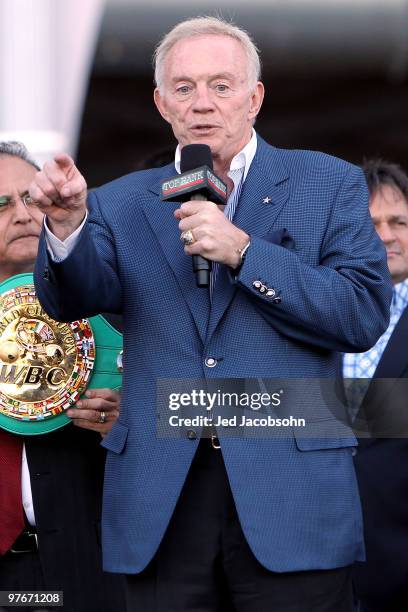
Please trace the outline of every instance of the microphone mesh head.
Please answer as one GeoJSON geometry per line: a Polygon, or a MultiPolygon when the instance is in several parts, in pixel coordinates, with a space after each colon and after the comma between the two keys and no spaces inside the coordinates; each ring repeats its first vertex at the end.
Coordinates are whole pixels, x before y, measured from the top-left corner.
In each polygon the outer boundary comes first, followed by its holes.
{"type": "Polygon", "coordinates": [[[191,144],[189,145],[185,145],[181,150],[180,169],[181,173],[187,172],[201,166],[206,165],[212,170],[213,168],[213,161],[210,147],[205,144],[191,144]]]}

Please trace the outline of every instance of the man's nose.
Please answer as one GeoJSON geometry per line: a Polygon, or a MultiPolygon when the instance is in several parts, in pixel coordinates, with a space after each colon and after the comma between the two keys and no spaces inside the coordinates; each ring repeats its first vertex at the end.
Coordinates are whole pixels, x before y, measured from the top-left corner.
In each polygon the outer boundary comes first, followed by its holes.
{"type": "Polygon", "coordinates": [[[18,197],[14,202],[13,211],[13,218],[15,223],[28,223],[32,221],[32,217],[28,208],[21,198],[22,197],[18,197]]]}
{"type": "Polygon", "coordinates": [[[376,229],[379,236],[384,243],[385,244],[389,244],[395,241],[395,237],[394,233],[392,229],[388,223],[383,223],[379,225],[377,225],[376,229]]]}
{"type": "Polygon", "coordinates": [[[193,102],[193,110],[200,112],[205,112],[213,110],[214,106],[212,98],[211,93],[206,85],[197,86],[193,102]]]}

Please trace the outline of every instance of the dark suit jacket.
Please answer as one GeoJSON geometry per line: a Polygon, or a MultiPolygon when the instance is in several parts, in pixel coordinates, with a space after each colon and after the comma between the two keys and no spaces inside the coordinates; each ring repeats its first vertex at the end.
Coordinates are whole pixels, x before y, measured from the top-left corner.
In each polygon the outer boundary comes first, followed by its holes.
{"type": "MultiPolygon", "coordinates": [[[[406,438],[379,438],[361,440],[355,462],[363,508],[367,563],[355,564],[354,579],[356,590],[363,603],[363,610],[372,611],[396,612],[408,609],[408,442],[406,438]]],[[[369,427],[375,433],[386,432],[392,419],[394,431],[407,431],[405,415],[408,411],[408,398],[400,379],[408,377],[408,307],[402,315],[390,339],[379,363],[362,405],[362,410],[368,419],[369,427]]]]}
{"type": "Polygon", "coordinates": [[[40,548],[41,563],[47,589],[64,590],[64,612],[119,612],[124,609],[122,600],[121,577],[115,575],[102,573],[102,559],[100,541],[100,522],[105,451],[100,445],[100,434],[70,425],[46,435],[25,437],[25,442],[27,458],[30,474],[35,515],[40,548]]]}

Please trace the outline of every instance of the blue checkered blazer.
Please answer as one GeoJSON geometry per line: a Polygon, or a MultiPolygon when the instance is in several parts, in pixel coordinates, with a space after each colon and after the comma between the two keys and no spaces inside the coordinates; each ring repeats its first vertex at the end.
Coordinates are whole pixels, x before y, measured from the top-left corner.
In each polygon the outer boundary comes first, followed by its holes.
{"type": "MultiPolygon", "coordinates": [[[[239,276],[234,280],[224,266],[220,268],[211,307],[206,291],[196,288],[189,258],[184,253],[173,211],[178,205],[159,201],[161,181],[175,174],[174,166],[134,173],[97,189],[89,195],[90,217],[72,254],[62,263],[51,262],[42,237],[35,275],[38,295],[46,311],[59,320],[71,320],[105,311],[124,312],[124,374],[120,417],[102,444],[108,449],[103,508],[103,549],[105,570],[129,573],[139,573],[154,555],[174,509],[198,443],[184,435],[172,440],[157,437],[156,380],[160,378],[327,378],[337,374],[337,351],[363,351],[372,346],[387,326],[391,291],[384,249],[373,228],[368,211],[366,186],[360,169],[322,153],[274,149],[259,138],[257,152],[245,181],[234,221],[251,236],[252,242],[239,276]],[[274,238],[284,228],[293,248],[278,244],[274,238]],[[259,290],[259,282],[274,290],[276,300],[259,290]],[[216,358],[217,367],[205,367],[206,357],[216,358]]],[[[219,430],[223,455],[241,524],[252,551],[265,567],[278,572],[320,569],[347,565],[364,556],[360,505],[351,455],[356,442],[352,434],[334,436],[337,420],[326,416],[310,420],[317,434],[306,437],[295,430],[274,438],[227,437],[219,430]]]]}

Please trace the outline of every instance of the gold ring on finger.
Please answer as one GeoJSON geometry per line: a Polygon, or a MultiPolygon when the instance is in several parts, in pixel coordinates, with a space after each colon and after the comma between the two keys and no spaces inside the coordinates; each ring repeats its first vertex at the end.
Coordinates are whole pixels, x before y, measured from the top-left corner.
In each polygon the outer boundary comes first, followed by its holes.
{"type": "Polygon", "coordinates": [[[185,246],[190,246],[196,242],[195,238],[192,231],[188,230],[183,232],[182,233],[180,237],[180,238],[183,242],[185,246]]]}

